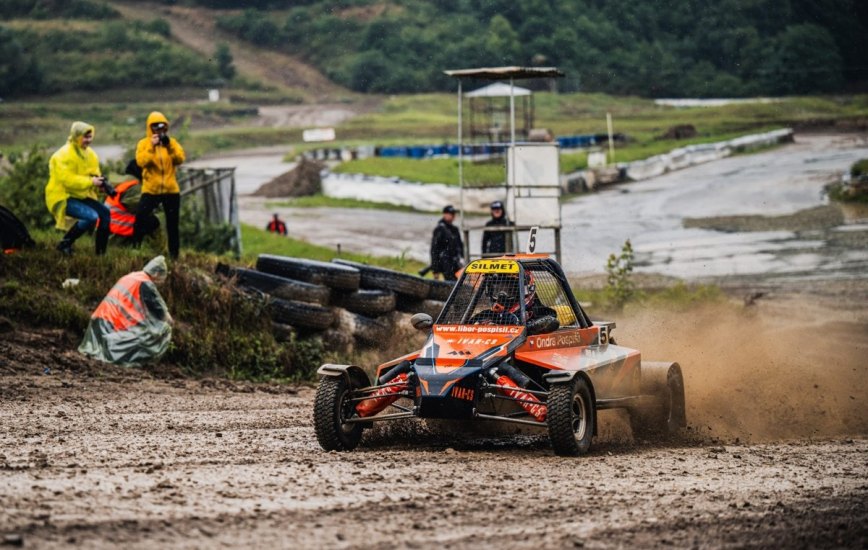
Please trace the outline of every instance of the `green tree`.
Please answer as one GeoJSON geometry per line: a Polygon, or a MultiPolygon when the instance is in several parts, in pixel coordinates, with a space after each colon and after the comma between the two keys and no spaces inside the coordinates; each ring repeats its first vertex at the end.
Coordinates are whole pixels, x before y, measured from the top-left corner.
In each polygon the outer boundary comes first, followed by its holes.
{"type": "Polygon", "coordinates": [[[815,91],[831,91],[839,88],[843,84],[842,61],[836,44],[831,34],[824,28],[811,24],[789,25],[773,42],[767,53],[767,59],[762,75],[766,88],[776,93],[785,94],[805,93],[815,91]]]}
{"type": "Polygon", "coordinates": [[[521,47],[518,35],[514,30],[508,20],[503,16],[498,14],[491,18],[488,28],[485,40],[485,44],[486,50],[491,58],[499,63],[508,64],[521,64],[521,47]]]}
{"type": "Polygon", "coordinates": [[[42,72],[34,57],[27,55],[24,49],[11,30],[0,25],[0,97],[20,95],[39,91],[42,83],[42,72]]]}
{"type": "Polygon", "coordinates": [[[233,58],[229,46],[225,43],[219,43],[216,48],[215,55],[215,59],[217,63],[218,72],[223,79],[232,80],[236,74],[236,69],[233,62],[233,58]]]}

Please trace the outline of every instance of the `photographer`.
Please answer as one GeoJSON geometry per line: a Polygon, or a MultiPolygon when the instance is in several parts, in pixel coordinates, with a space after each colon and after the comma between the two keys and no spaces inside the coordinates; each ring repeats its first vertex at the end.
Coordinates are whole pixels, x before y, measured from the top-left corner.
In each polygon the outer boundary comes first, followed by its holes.
{"type": "Polygon", "coordinates": [[[179,237],[180,189],[175,176],[175,167],[185,162],[185,152],[177,140],[169,136],[169,121],[162,113],[154,111],[149,114],[146,124],[146,137],[139,141],[136,150],[136,163],[142,168],[142,194],[136,215],[133,238],[134,243],[140,244],[145,232],[144,221],[161,203],[164,209],[170,258],[178,258],[180,244],[179,237]]]}
{"type": "Polygon", "coordinates": [[[90,147],[94,137],[94,126],[78,120],[72,124],[67,143],[55,152],[49,160],[50,177],[45,189],[45,200],[47,208],[55,219],[57,228],[68,230],[56,248],[62,253],[70,256],[73,251],[73,244],[77,239],[95,226],[99,220],[95,241],[95,251],[98,256],[106,252],[109,235],[109,209],[97,200],[97,189],[110,190],[106,179],[100,175],[99,160],[97,155],[90,147]]]}

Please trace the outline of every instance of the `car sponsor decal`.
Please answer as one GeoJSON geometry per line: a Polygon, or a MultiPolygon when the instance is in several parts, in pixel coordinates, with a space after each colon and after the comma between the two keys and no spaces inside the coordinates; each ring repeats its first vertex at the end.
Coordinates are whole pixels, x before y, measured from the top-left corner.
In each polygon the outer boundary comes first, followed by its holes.
{"type": "Polygon", "coordinates": [[[470,263],[465,270],[466,273],[508,273],[515,274],[519,273],[519,266],[517,262],[510,260],[477,260],[470,263]]]}

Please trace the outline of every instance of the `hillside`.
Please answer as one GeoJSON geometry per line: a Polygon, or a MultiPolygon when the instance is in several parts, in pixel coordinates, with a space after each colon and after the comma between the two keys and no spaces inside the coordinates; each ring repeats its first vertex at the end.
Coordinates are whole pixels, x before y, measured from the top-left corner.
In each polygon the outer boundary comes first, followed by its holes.
{"type": "Polygon", "coordinates": [[[708,97],[837,93],[864,90],[868,81],[863,52],[868,51],[868,4],[854,0],[820,3],[809,0],[774,0],[707,2],[692,0],[660,3],[649,0],[490,1],[354,0],[337,4],[321,0],[288,3],[274,0],[203,0],[134,2],[129,0],[11,0],[0,4],[0,49],[4,54],[0,97],[117,88],[149,82],[163,87],[220,86],[281,93],[283,101],[330,102],[351,100],[355,93],[409,93],[453,91],[455,84],[442,74],[443,69],[499,65],[558,65],[567,75],[556,84],[559,91],[579,91],[650,97],[708,97]]]}
{"type": "Polygon", "coordinates": [[[125,19],[148,22],[156,14],[169,22],[172,28],[172,38],[202,56],[212,57],[219,43],[227,44],[232,55],[234,65],[241,77],[264,85],[298,93],[304,100],[322,102],[334,101],[352,95],[349,90],[333,83],[312,66],[287,53],[265,49],[234,37],[216,28],[215,17],[211,11],[203,8],[159,4],[146,2],[115,1],[108,3],[120,12],[125,19]]]}
{"type": "Polygon", "coordinates": [[[556,65],[568,75],[558,86],[565,91],[577,90],[659,97],[783,95],[838,91],[867,82],[863,56],[868,47],[868,3],[851,0],[819,3],[813,0],[701,1],[573,0],[569,1],[455,0],[428,2],[421,0],[358,0],[338,4],[321,0],[293,3],[270,1],[195,0],[199,5],[249,8],[239,14],[216,14],[218,26],[253,43],[300,55],[337,82],[360,92],[403,93],[450,90],[455,87],[442,73],[442,69],[500,65],[556,65]]]}

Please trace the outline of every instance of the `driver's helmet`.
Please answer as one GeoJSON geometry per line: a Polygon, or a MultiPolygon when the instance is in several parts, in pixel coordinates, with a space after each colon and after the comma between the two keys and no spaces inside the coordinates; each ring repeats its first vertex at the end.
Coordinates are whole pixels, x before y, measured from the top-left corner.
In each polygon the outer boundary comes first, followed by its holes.
{"type": "MultiPolygon", "coordinates": [[[[519,287],[518,283],[519,279],[518,275],[510,274],[495,274],[488,277],[486,281],[486,293],[492,304],[492,310],[496,313],[508,312],[509,313],[515,313],[519,310],[520,304],[519,287]]],[[[535,296],[535,282],[532,273],[525,271],[525,291],[524,296],[526,308],[532,306],[535,296]]]]}

